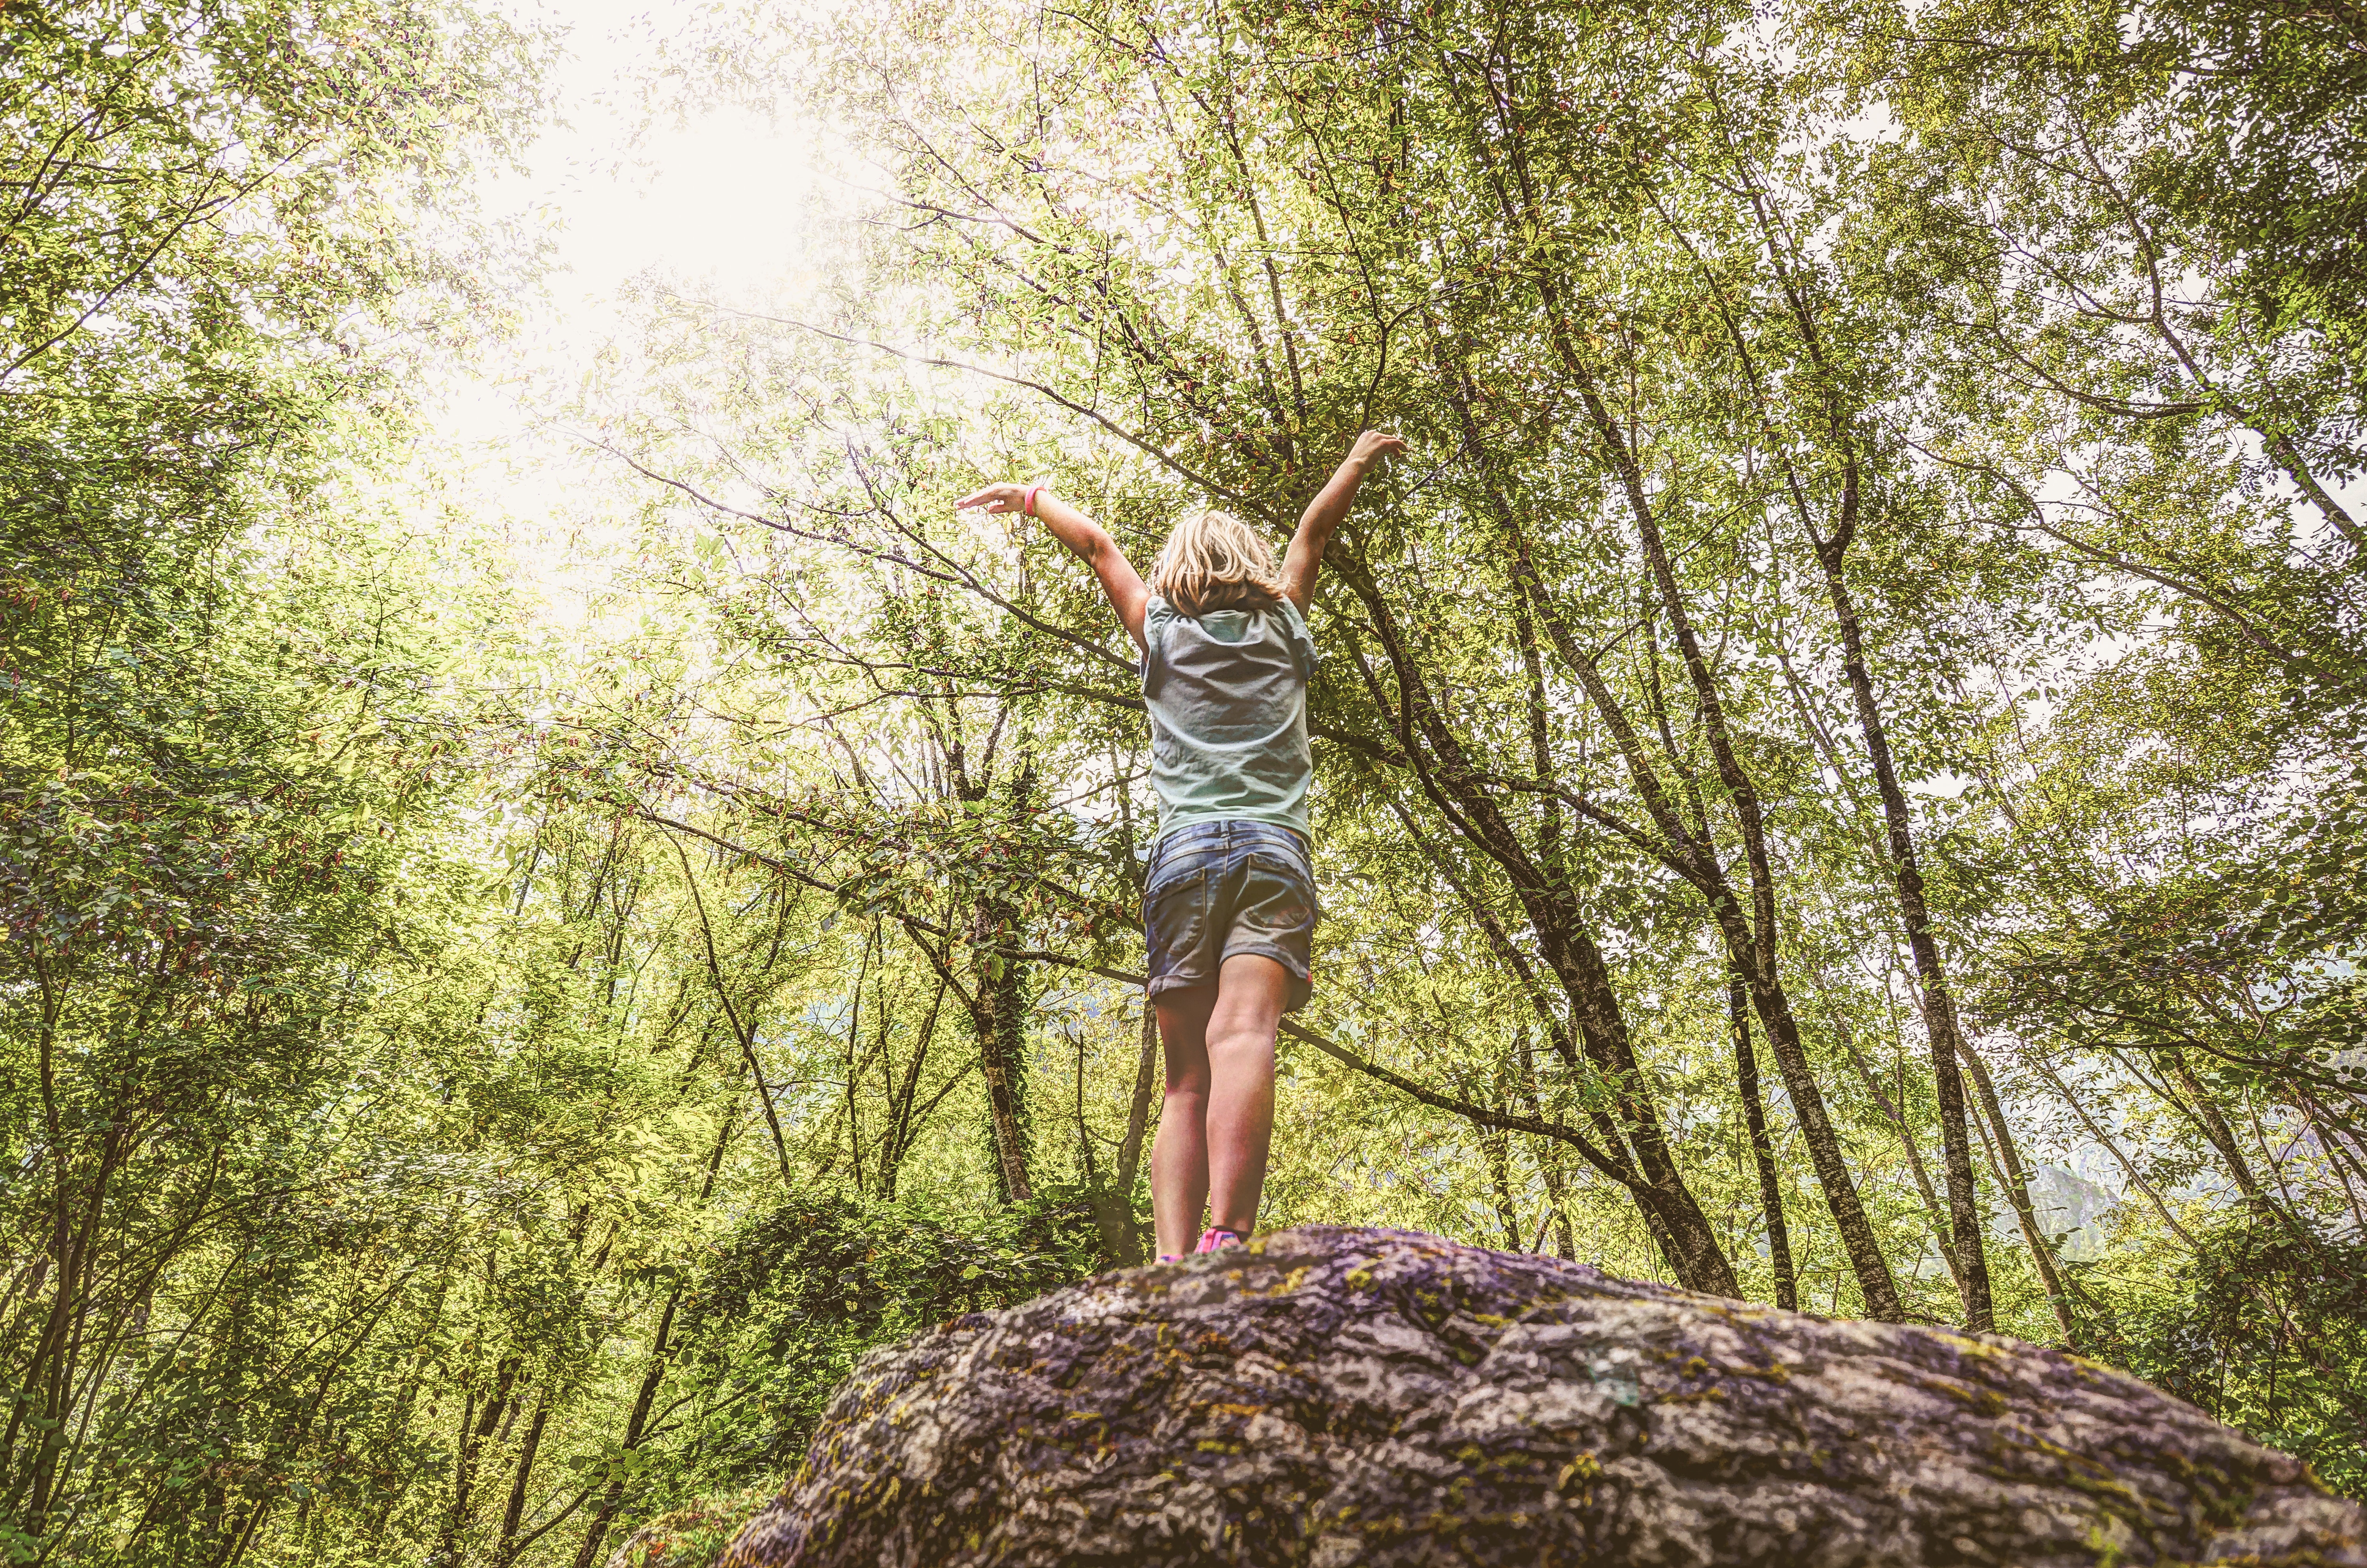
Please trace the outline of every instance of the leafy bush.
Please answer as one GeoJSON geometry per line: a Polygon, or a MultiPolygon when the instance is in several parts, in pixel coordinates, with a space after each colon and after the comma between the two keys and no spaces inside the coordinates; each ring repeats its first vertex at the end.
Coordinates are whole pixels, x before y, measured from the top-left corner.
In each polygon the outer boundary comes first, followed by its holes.
{"type": "Polygon", "coordinates": [[[1082,1193],[1056,1189],[1030,1203],[955,1218],[911,1202],[877,1202],[835,1192],[811,1191],[749,1220],[719,1247],[685,1298],[683,1342],[700,1390],[698,1408],[674,1453],[673,1473],[657,1481],[651,1494],[679,1497],[779,1477],[793,1469],[833,1392],[866,1352],[959,1314],[1014,1304],[1090,1275],[1101,1260],[1091,1207],[1082,1193]]]}
{"type": "Polygon", "coordinates": [[[2245,1219],[2203,1235],[2180,1291],[2121,1302],[2096,1325],[2098,1346],[2122,1366],[2262,1441],[2309,1461],[2327,1487],[2367,1499],[2367,1247],[2356,1239],[2328,1240],[2280,1223],[2245,1219]]]}

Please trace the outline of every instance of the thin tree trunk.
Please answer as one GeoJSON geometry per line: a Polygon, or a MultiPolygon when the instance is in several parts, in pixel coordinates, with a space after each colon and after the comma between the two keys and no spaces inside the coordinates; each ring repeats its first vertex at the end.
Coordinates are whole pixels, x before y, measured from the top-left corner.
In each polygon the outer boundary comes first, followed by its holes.
{"type": "MultiPolygon", "coordinates": [[[[648,1364],[629,1414],[620,1450],[629,1453],[638,1448],[658,1390],[669,1368],[671,1330],[684,1288],[678,1282],[671,1291],[653,1340],[648,1364]]],[[[609,1528],[624,1499],[626,1479],[620,1474],[610,1481],[573,1561],[573,1568],[590,1568],[596,1559],[609,1528]]]]}
{"type": "MultiPolygon", "coordinates": [[[[1575,1238],[1569,1216],[1569,1200],[1560,1148],[1549,1141],[1535,1148],[1536,1161],[1547,1192],[1558,1255],[1566,1259],[1576,1261],[1575,1238]]],[[[1523,1108],[1533,1119],[1542,1119],[1542,1103],[1538,1093],[1533,1045],[1526,1029],[1516,1032],[1520,1073],[1520,1092],[1523,1108]]]]}
{"type": "Polygon", "coordinates": [[[2043,1282],[2066,1348],[2079,1350],[2082,1337],[2071,1314],[2050,1246],[2036,1225],[2034,1210],[2026,1189],[2015,1181],[2009,1172],[2018,1168],[2019,1153],[2007,1145],[2001,1154],[1999,1141],[1991,1134],[1988,1105],[1982,1104],[1982,1116],[1975,1120],[1974,1127],[1999,1186],[2017,1200],[2014,1204],[2018,1225],[2043,1282]]]}
{"type": "Polygon", "coordinates": [[[1490,801],[1475,797],[1456,801],[1465,817],[1441,807],[1474,843],[1508,872],[1572,1017],[1579,1021],[1579,1041],[1547,999],[1531,964],[1489,906],[1476,896],[1401,806],[1391,800],[1392,812],[1463,903],[1507,972],[1519,983],[1554,1050],[1573,1072],[1591,1072],[1608,1089],[1612,1108],[1589,1107],[1602,1145],[1587,1157],[1625,1188],[1675,1276],[1690,1288],[1728,1296],[1738,1293],[1730,1265],[1672,1164],[1640,1157],[1637,1150],[1659,1146],[1651,1102],[1640,1092],[1631,1053],[1625,1072],[1619,1066],[1626,1040],[1616,997],[1591,942],[1576,930],[1576,913],[1555,887],[1532,875],[1490,801]]]}
{"type": "MultiPolygon", "coordinates": [[[[1143,1149],[1150,1134],[1151,1109],[1161,1082],[1157,1011],[1146,982],[1142,997],[1138,1069],[1132,1088],[1126,1130],[1118,1148],[1114,1183],[1116,1199],[1123,1219],[1129,1262],[1142,1262],[1150,1252],[1133,1204],[1143,1149]]],[[[1129,883],[1138,902],[1145,892],[1146,868],[1135,847],[1137,841],[1127,778],[1113,744],[1111,760],[1129,883]]]]}
{"type": "Polygon", "coordinates": [[[1950,1219],[1931,1179],[1907,1114],[1908,1100],[1903,1071],[1896,1105],[1892,1101],[1874,1071],[1856,1046],[1852,1031],[1844,1019],[1833,1018],[1834,1030],[1865,1089],[1897,1132],[1915,1184],[1932,1228],[1937,1248],[1961,1294],[1962,1281],[1956,1278],[1956,1267],[1950,1234],[1950,1219]]]}
{"type": "Polygon", "coordinates": [[[1159,1041],[1156,1010],[1148,995],[1143,998],[1138,1071],[1132,1092],[1126,1132],[1117,1152],[1116,1180],[1119,1190],[1130,1198],[1139,1168],[1140,1156],[1149,1129],[1150,1107],[1156,1096],[1159,1076],[1159,1041]]]}
{"type": "Polygon", "coordinates": [[[1118,1148],[1111,1184],[1104,1196],[1109,1223],[1104,1227],[1120,1243],[1119,1260],[1131,1265],[1144,1260],[1140,1228],[1135,1219],[1134,1192],[1150,1119],[1149,1114],[1158,1084],[1158,1037],[1155,1008],[1147,995],[1143,998],[1138,1069],[1131,1092],[1126,1130],[1118,1148]]]}
{"type": "Polygon", "coordinates": [[[1538,1150],[1538,1166],[1546,1189],[1551,1213],[1551,1230],[1557,1256],[1567,1260],[1577,1260],[1575,1236],[1570,1219],[1569,1185],[1558,1151],[1546,1144],[1538,1150]]]}
{"type": "Polygon", "coordinates": [[[2032,1179],[2003,1111],[1985,1061],[1961,1035],[1956,1043],[2003,1163],[2006,1190],[2056,1317],[2068,1343],[2077,1348],[2078,1337],[2068,1313],[2068,1295],[2051,1246],[2037,1223],[2030,1190],[2032,1179]]]}
{"type": "MultiPolygon", "coordinates": [[[[1504,817],[1497,794],[1446,721],[1365,563],[1342,556],[1336,573],[1368,612],[1399,687],[1393,704],[1353,637],[1349,649],[1369,694],[1395,730],[1410,771],[1427,796],[1474,848],[1503,869],[1536,939],[1539,952],[1568,999],[1577,1041],[1554,1020],[1553,1040],[1575,1071],[1580,1051],[1607,1089],[1623,1144],[1632,1151],[1632,1168],[1607,1170],[1625,1184],[1679,1280],[1690,1289],[1732,1297],[1739,1288],[1717,1237],[1674,1162],[1630,1041],[1607,964],[1564,887],[1540,871],[1504,817]]],[[[1517,976],[1525,976],[1526,966],[1491,930],[1491,940],[1517,976]]],[[[1566,629],[1556,629],[1557,644],[1567,641],[1566,629]]]]}
{"type": "Polygon", "coordinates": [[[1566,928],[1539,933],[1549,962],[1565,979],[1589,1054],[1604,1072],[1643,1181],[1630,1190],[1646,1200],[1639,1206],[1678,1276],[1688,1288],[1738,1298],[1740,1286],[1710,1224],[1679,1170],[1656,1112],[1641,1089],[1645,1077],[1630,1042],[1603,955],[1583,931],[1566,928]]]}
{"type": "Polygon", "coordinates": [[[550,1407],[550,1393],[547,1387],[538,1396],[535,1411],[522,1440],[493,1559],[499,1568],[505,1568],[516,1552],[515,1539],[523,1522],[531,1477],[535,1469],[550,1407]]]}
{"type": "Polygon", "coordinates": [[[985,899],[979,908],[972,933],[977,960],[974,976],[973,1029],[980,1049],[982,1072],[987,1088],[991,1134],[997,1162],[999,1198],[1005,1203],[1030,1201],[1034,1196],[1028,1167],[1025,1067],[1024,1032],[1025,965],[1015,957],[999,950],[1010,945],[1011,919],[996,902],[985,899]]]}
{"type": "Polygon", "coordinates": [[[1729,948],[1744,939],[1735,957],[1745,962],[1749,993],[1769,1036],[1821,1186],[1859,1281],[1867,1314],[1880,1321],[1899,1321],[1904,1314],[1894,1279],[1866,1215],[1798,1037],[1796,1021],[1778,973],[1778,915],[1759,792],[1728,733],[1723,702],[1686,608],[1659,526],[1631,452],[1597,393],[1591,370],[1572,352],[1569,359],[1580,378],[1583,400],[1618,474],[1683,665],[1691,680],[1710,750],[1742,840],[1750,893],[1750,914],[1747,928],[1729,895],[1719,913],[1729,931],[1729,948]]]}
{"type": "MultiPolygon", "coordinates": [[[[1889,852],[1904,924],[1915,960],[1942,1126],[1950,1223],[1942,1245],[1948,1249],[1969,1328],[1993,1329],[1993,1305],[1978,1214],[1957,1059],[1963,1038],[1931,923],[1904,797],[1893,764],[1886,727],[1866,663],[1863,633],[1841,567],[1860,521],[1860,469],[1852,412],[1841,403],[1809,297],[1798,287],[1783,243],[1747,164],[1740,169],[1765,248],[1826,401],[1827,434],[1840,463],[1840,491],[1832,537],[1820,537],[1810,516],[1806,495],[1786,460],[1782,458],[1793,502],[1818,560],[1842,637],[1843,660],[1884,807],[1889,852]]],[[[1754,389],[1764,400],[1749,346],[1736,328],[1734,344],[1754,389]]],[[[1655,571],[1667,578],[1658,558],[1655,571]]]]}
{"type": "MultiPolygon", "coordinates": [[[[52,972],[44,942],[37,936],[27,944],[43,1003],[37,1035],[38,1078],[43,1116],[42,1143],[53,1189],[49,1246],[40,1247],[27,1296],[25,1316],[33,1318],[40,1287],[52,1260],[57,1269],[56,1292],[46,1314],[39,1314],[40,1329],[22,1375],[16,1379],[18,1389],[5,1432],[0,1432],[0,1478],[12,1515],[20,1494],[14,1478],[17,1443],[32,1404],[28,1395],[44,1382],[44,1359],[60,1328],[61,1314],[67,1310],[74,1259],[69,1245],[72,1228],[73,1163],[65,1141],[56,1093],[55,1051],[63,1005],[63,981],[52,972]]],[[[13,1330],[9,1348],[13,1357],[16,1337],[13,1330]]]]}
{"type": "Polygon", "coordinates": [[[937,971],[940,980],[915,1038],[912,1054],[899,1079],[892,1067],[883,1027],[882,1070],[889,1113],[879,1157],[878,1190],[883,1198],[894,1199],[900,1169],[916,1137],[919,1085],[951,979],[943,964],[921,943],[916,933],[906,928],[906,935],[937,971]]]}
{"type": "MultiPolygon", "coordinates": [[[[653,1340],[648,1365],[629,1419],[620,1449],[624,1451],[635,1450],[643,1436],[655,1395],[670,1366],[671,1331],[685,1286],[679,1280],[671,1291],[653,1340]]],[[[610,1482],[574,1560],[574,1568],[590,1568],[623,1499],[626,1481],[620,1475],[610,1482]]],[[[708,1167],[697,1201],[703,1206],[711,1194],[734,1125],[728,1116],[708,1167]]]]}
{"type": "Polygon", "coordinates": [[[1100,1189],[1099,1168],[1093,1149],[1093,1135],[1085,1108],[1086,1043],[1084,1034],[1079,1031],[1072,1037],[1075,1052],[1073,1088],[1073,1117],[1078,1141],[1079,1178],[1089,1191],[1100,1189]]]}
{"type": "Polygon", "coordinates": [[[1751,965],[1748,979],[1754,1010],[1765,1027],[1814,1169],[1860,1286],[1866,1315],[1880,1321],[1903,1322],[1904,1309],[1893,1278],[1855,1187],[1785,998],[1773,976],[1760,968],[1748,952],[1735,956],[1751,965]]]}
{"type": "Polygon", "coordinates": [[[1539,784],[1547,787],[1539,799],[1535,855],[1542,870],[1557,885],[1566,879],[1561,802],[1557,793],[1557,773],[1552,752],[1549,711],[1544,682],[1544,670],[1536,630],[1528,598],[1516,580],[1512,598],[1517,644],[1522,656],[1526,684],[1526,702],[1532,767],[1539,784]]]}
{"type": "Polygon", "coordinates": [[[1958,1065],[1963,1036],[1928,908],[1908,813],[1866,660],[1863,631],[1842,572],[1843,556],[1854,529],[1854,471],[1844,525],[1830,541],[1812,538],[1841,636],[1844,663],[1881,800],[1901,919],[1917,969],[1920,1006],[1933,1071],[1942,1136],[1951,1234],[1942,1239],[1950,1253],[1968,1329],[1989,1332],[1995,1328],[1993,1297],[1977,1208],[1966,1122],[1965,1097],[1958,1065]]]}
{"type": "Polygon", "coordinates": [[[1489,1171],[1498,1219],[1505,1238],[1505,1250],[1518,1252],[1525,1250],[1524,1231],[1511,1188],[1509,1164],[1509,1135],[1501,1130],[1482,1129],[1477,1134],[1489,1171]]]}
{"type": "MultiPolygon", "coordinates": [[[[62,1161],[51,1245],[59,1261],[55,1296],[23,1386],[37,1390],[41,1419],[27,1488],[28,1499],[18,1526],[36,1534],[55,1495],[56,1468],[67,1439],[81,1324],[90,1306],[85,1288],[111,1180],[127,1154],[128,1120],[119,1115],[108,1122],[79,1223],[74,1218],[75,1193],[62,1161]]],[[[10,1455],[28,1401],[19,1400],[0,1451],[0,1462],[10,1455]]]]}
{"type": "Polygon", "coordinates": [[[726,986],[698,886],[684,849],[678,840],[673,840],[697,919],[709,979],[753,1083],[755,1094],[773,1142],[785,1190],[795,1180],[777,1112],[756,1051],[753,1031],[743,1023],[726,986]]]}
{"type": "Polygon", "coordinates": [[[1750,1033],[1750,1010],[1744,987],[1738,979],[1728,980],[1729,1012],[1734,1035],[1738,1083],[1758,1177],[1770,1249],[1777,1304],[1787,1311],[1798,1309],[1797,1286],[1774,1155],[1761,1100],[1758,1067],[1750,1033]]]}
{"type": "Polygon", "coordinates": [[[2209,1142],[2220,1156],[2248,1207],[2264,1219],[2281,1219],[2281,1213],[2259,1181],[2215,1100],[2188,1065],[2182,1052],[2173,1050],[2165,1054],[2172,1073],[2190,1098],[2193,1109],[2209,1142]]]}
{"type": "MultiPolygon", "coordinates": [[[[336,1354],[323,1370],[301,1420],[292,1430],[280,1433],[289,1451],[300,1451],[320,1412],[345,1365],[366,1347],[395,1300],[423,1262],[406,1270],[380,1293],[351,1343],[336,1354]]],[[[281,1494],[273,1491],[262,1496],[249,1511],[242,1527],[226,1541],[224,1550],[216,1559],[217,1568],[233,1568],[246,1554],[259,1532],[262,1524],[281,1494]]]]}
{"type": "MultiPolygon", "coordinates": [[[[1025,1028],[1027,965],[1014,954],[1020,926],[1018,912],[1003,897],[991,892],[980,894],[973,908],[970,936],[974,976],[968,998],[988,1093],[989,1130],[994,1154],[999,1201],[1007,1204],[1031,1201],[1025,1028]]],[[[1031,809],[1036,780],[1032,763],[1024,763],[1009,781],[1009,811],[1022,819],[1031,809]]],[[[982,783],[957,789],[962,798],[983,800],[987,788],[982,783]]]]}
{"type": "Polygon", "coordinates": [[[860,1069],[860,1032],[863,986],[868,976],[873,951],[878,941],[878,922],[875,919],[860,953],[858,970],[852,991],[845,1052],[845,1106],[849,1130],[851,1185],[858,1198],[864,1193],[864,1167],[858,1098],[858,1076],[860,1069]]]}
{"type": "Polygon", "coordinates": [[[456,1459],[453,1493],[441,1532],[435,1561],[447,1565],[461,1561],[461,1541],[471,1518],[477,1461],[483,1442],[498,1427],[521,1363],[513,1356],[498,1363],[495,1388],[479,1414],[474,1389],[469,1392],[460,1430],[460,1442],[456,1459]]]}

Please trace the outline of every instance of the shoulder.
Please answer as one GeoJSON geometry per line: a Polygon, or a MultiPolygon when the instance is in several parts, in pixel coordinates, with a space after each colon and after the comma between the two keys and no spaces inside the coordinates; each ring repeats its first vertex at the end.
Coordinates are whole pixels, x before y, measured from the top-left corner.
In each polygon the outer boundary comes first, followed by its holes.
{"type": "Polygon", "coordinates": [[[1142,628],[1142,641],[1147,654],[1155,654],[1167,633],[1184,618],[1169,602],[1154,592],[1146,600],[1142,628]]]}
{"type": "Polygon", "coordinates": [[[1284,640],[1290,649],[1303,678],[1310,679],[1319,657],[1309,627],[1295,603],[1285,596],[1272,613],[1278,615],[1284,640]]]}
{"type": "Polygon", "coordinates": [[[1140,671],[1147,694],[1154,695],[1159,683],[1155,671],[1162,661],[1163,648],[1169,632],[1181,617],[1170,604],[1161,596],[1152,592],[1146,600],[1139,640],[1141,649],[1140,671]]]}

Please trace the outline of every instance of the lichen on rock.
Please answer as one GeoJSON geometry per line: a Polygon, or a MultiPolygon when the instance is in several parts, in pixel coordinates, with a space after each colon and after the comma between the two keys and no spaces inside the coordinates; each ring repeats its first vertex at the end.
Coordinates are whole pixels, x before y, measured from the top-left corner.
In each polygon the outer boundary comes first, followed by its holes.
{"type": "Polygon", "coordinates": [[[1269,1235],[1243,1251],[1104,1275],[1002,1313],[968,1314],[866,1359],[834,1401],[797,1477],[730,1544],[723,1568],[962,1568],[970,1564],[1307,1565],[1513,1564],[1725,1565],[2233,1563],[2367,1565],[2367,1512],[2318,1488],[2305,1467],[2139,1382],[2084,1359],[1996,1337],[1821,1318],[1617,1280],[1587,1267],[1389,1231],[1309,1228],[1269,1235]]]}

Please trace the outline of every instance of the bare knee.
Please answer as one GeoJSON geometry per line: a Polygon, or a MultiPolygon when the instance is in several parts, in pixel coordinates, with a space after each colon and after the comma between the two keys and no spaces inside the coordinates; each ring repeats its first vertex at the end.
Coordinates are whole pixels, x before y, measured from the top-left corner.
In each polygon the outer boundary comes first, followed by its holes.
{"type": "Polygon", "coordinates": [[[1200,1039],[1192,1043],[1188,1048],[1172,1048],[1165,1054],[1165,1095],[1171,1105],[1183,1100],[1205,1099],[1211,1086],[1209,1042],[1200,1039]]]}
{"type": "Polygon", "coordinates": [[[1253,1020],[1220,1032],[1213,1031],[1206,1043],[1207,1055],[1217,1070],[1229,1076],[1244,1068],[1254,1068],[1262,1065],[1271,1068],[1275,1052],[1275,1031],[1271,1027],[1262,1027],[1253,1020]]]}

